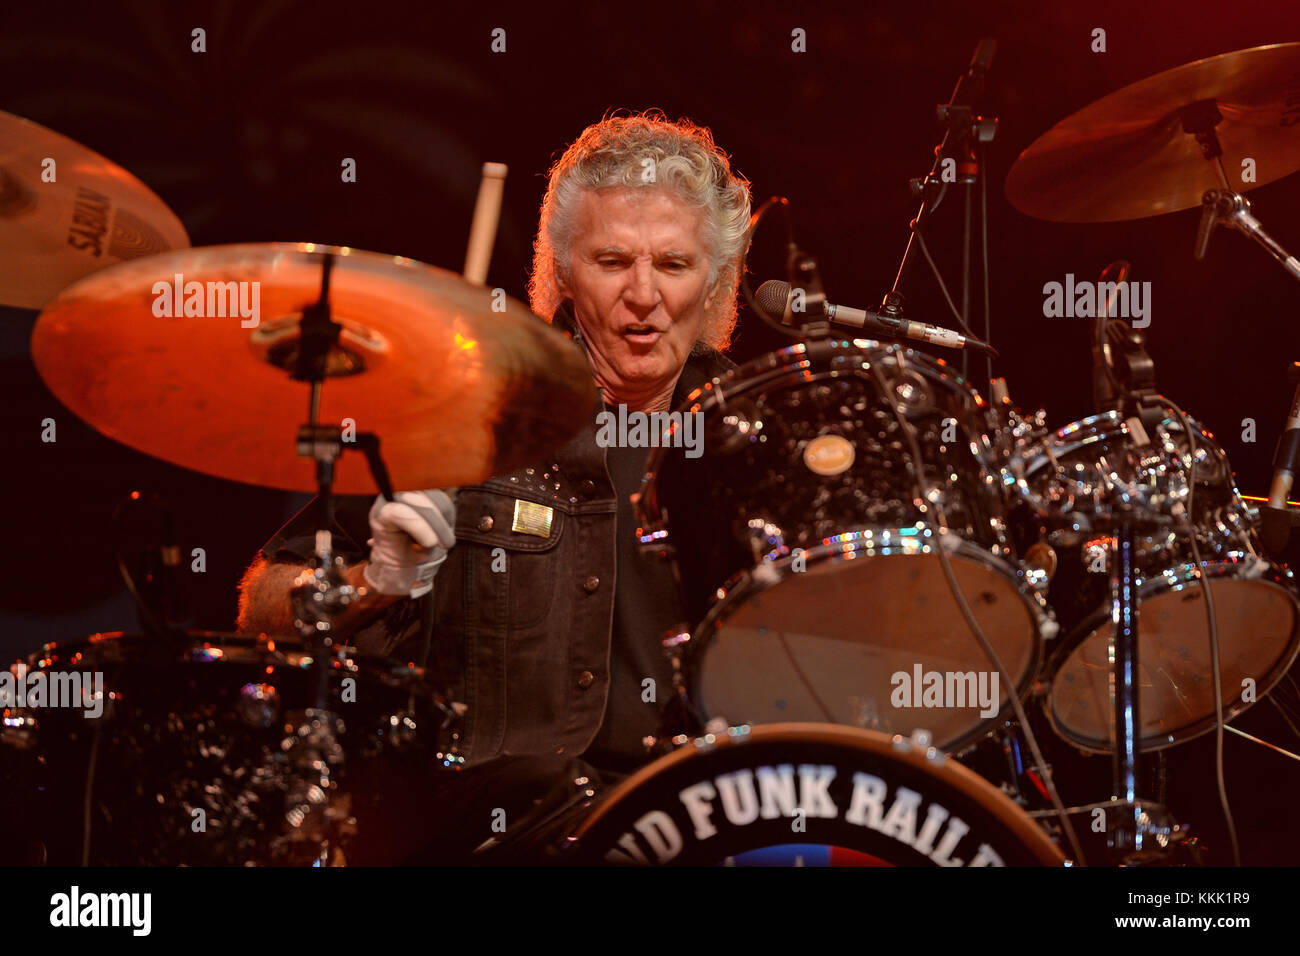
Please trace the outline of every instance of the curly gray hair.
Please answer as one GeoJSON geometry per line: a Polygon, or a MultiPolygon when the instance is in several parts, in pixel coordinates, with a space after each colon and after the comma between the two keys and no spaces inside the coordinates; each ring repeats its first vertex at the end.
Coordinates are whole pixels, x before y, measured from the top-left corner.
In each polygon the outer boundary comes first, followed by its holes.
{"type": "Polygon", "coordinates": [[[566,278],[575,234],[576,210],[582,191],[618,187],[668,187],[690,204],[706,210],[706,241],[710,262],[708,288],[716,290],[715,304],[701,331],[700,344],[723,351],[729,346],[737,317],[737,292],[747,246],[751,206],[750,183],[731,168],[728,156],[715,145],[710,130],[685,118],[672,122],[660,111],[652,110],[626,116],[609,115],[584,130],[550,169],[548,186],[541,209],[528,292],[532,311],[550,321],[563,298],[556,277],[566,278]],[[643,173],[652,167],[655,175],[649,182],[643,173]]]}

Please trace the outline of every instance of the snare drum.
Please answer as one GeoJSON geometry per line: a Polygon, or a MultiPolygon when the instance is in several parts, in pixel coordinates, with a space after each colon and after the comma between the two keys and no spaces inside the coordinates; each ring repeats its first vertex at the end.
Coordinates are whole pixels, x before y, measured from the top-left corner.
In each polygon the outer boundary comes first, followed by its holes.
{"type": "Polygon", "coordinates": [[[1038,667],[1041,642],[1055,627],[1043,599],[1016,561],[1005,523],[1006,508],[993,418],[982,398],[942,362],[906,348],[864,340],[805,343],[762,357],[693,393],[681,411],[702,421],[703,451],[693,458],[675,446],[652,450],[643,487],[635,502],[643,546],[674,558],[699,625],[673,649],[692,705],[702,723],[828,722],[905,735],[924,728],[941,748],[954,749],[981,736],[1010,705],[1010,693],[1023,694],[1038,667]],[[1004,688],[954,600],[937,555],[937,504],[948,526],[942,538],[961,591],[1017,686],[1004,688]],[[931,497],[924,502],[918,492],[909,448],[890,402],[901,403],[919,444],[931,497]],[[942,680],[946,697],[922,694],[942,680]]]}
{"type": "Polygon", "coordinates": [[[778,725],[734,728],[693,741],[647,766],[612,790],[567,841],[566,858],[579,864],[669,865],[832,865],[973,867],[992,866],[1063,866],[1066,860],[1051,838],[1002,792],[934,747],[916,741],[835,725],[778,725]]]}
{"type": "Polygon", "coordinates": [[[1179,421],[1165,418],[1150,435],[1115,411],[1084,419],[1030,443],[1010,458],[1008,472],[1019,492],[1045,520],[1061,559],[1049,598],[1067,632],[1047,664],[1046,714],[1060,736],[1084,751],[1103,753],[1114,749],[1111,648],[1113,637],[1109,523],[1120,507],[1131,507],[1143,518],[1136,535],[1139,616],[1138,633],[1140,748],[1156,751],[1212,730],[1216,720],[1207,614],[1200,574],[1210,583],[1216,612],[1225,720],[1239,713],[1278,682],[1300,652],[1300,605],[1292,572],[1258,554],[1252,515],[1236,489],[1228,459],[1211,435],[1194,422],[1197,452],[1191,526],[1203,561],[1199,575],[1185,529],[1188,442],[1179,421]],[[1253,684],[1254,696],[1242,694],[1248,678],[1253,684]]]}

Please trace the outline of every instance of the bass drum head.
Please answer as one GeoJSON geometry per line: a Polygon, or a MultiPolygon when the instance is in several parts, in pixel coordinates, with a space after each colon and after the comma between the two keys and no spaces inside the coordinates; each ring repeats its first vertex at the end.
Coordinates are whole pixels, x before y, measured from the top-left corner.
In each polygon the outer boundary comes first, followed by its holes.
{"type": "MultiPolygon", "coordinates": [[[[1203,589],[1186,568],[1175,586],[1162,577],[1143,585],[1139,592],[1138,637],[1140,749],[1153,752],[1193,738],[1215,727],[1213,668],[1203,589]]],[[[1254,701],[1243,701],[1244,680],[1254,681],[1254,699],[1261,697],[1285,674],[1300,649],[1297,626],[1300,614],[1294,591],[1278,576],[1245,578],[1237,565],[1206,566],[1212,591],[1218,635],[1225,720],[1244,711],[1254,701]]],[[[1081,749],[1102,754],[1113,750],[1114,722],[1110,685],[1113,673],[1110,655],[1113,629],[1111,609],[1100,608],[1067,638],[1052,663],[1047,708],[1048,718],[1059,735],[1081,749]]]]}
{"type": "Polygon", "coordinates": [[[760,727],[737,727],[722,735],[702,738],[650,764],[615,788],[568,841],[568,857],[577,864],[672,865],[697,866],[787,862],[800,865],[988,866],[1062,866],[1066,860],[1047,834],[1008,798],[983,779],[934,748],[919,748],[907,739],[829,724],[779,724],[760,727]]]}
{"type": "MultiPolygon", "coordinates": [[[[1009,703],[1009,692],[968,626],[950,590],[938,556],[917,537],[905,538],[877,529],[857,541],[808,552],[805,571],[793,571],[791,559],[763,566],[713,611],[692,641],[691,700],[704,717],[738,725],[783,722],[824,722],[905,735],[924,728],[938,747],[950,751],[978,737],[1009,703]],[[972,675],[952,683],[953,697],[943,700],[925,696],[926,674],[950,675],[972,675]]],[[[1040,633],[1046,619],[1041,604],[1022,591],[1010,570],[964,541],[950,555],[953,571],[978,623],[1023,694],[1039,663],[1040,633]]]]}

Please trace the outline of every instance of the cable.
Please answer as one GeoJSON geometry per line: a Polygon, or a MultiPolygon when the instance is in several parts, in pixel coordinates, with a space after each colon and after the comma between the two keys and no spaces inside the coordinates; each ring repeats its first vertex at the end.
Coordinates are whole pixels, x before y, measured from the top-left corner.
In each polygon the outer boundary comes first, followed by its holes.
{"type": "Polygon", "coordinates": [[[1162,395],[1157,399],[1176,414],[1187,438],[1189,447],[1188,470],[1187,520],[1189,528],[1189,537],[1195,569],[1204,595],[1208,622],[1214,684],[1216,727],[1216,776],[1220,801],[1228,830],[1235,867],[1241,867],[1240,849],[1235,824],[1226,791],[1223,762],[1224,722],[1222,684],[1220,669],[1220,652],[1216,617],[1211,590],[1205,568],[1202,564],[1196,534],[1193,507],[1196,444],[1194,435],[1185,412],[1176,404],[1162,395]]]}
{"type": "Polygon", "coordinates": [[[1269,700],[1278,710],[1283,719],[1291,730],[1298,736],[1300,736],[1300,728],[1297,728],[1296,724],[1292,722],[1286,711],[1273,695],[1270,695],[1269,700]]]}
{"type": "MultiPolygon", "coordinates": [[[[1019,689],[983,632],[960,588],[940,534],[947,533],[947,522],[941,503],[941,491],[932,502],[940,523],[938,529],[930,519],[927,508],[921,512],[935,542],[934,549],[942,567],[949,587],[966,622],[1007,688],[1007,697],[1013,708],[1064,831],[1077,860],[1084,865],[1084,855],[1075,832],[1019,698],[1019,689]]],[[[915,431],[898,404],[891,398],[896,392],[890,388],[877,362],[871,362],[870,367],[908,443],[921,502],[929,501],[920,447],[915,431]]]]}
{"type": "Polygon", "coordinates": [[[931,255],[920,231],[918,222],[913,219],[911,226],[916,237],[920,248],[935,277],[943,296],[959,327],[969,338],[977,338],[964,321],[953,300],[934,260],[931,255]]]}
{"type": "Polygon", "coordinates": [[[773,206],[780,205],[785,218],[788,249],[794,245],[792,225],[789,208],[789,201],[786,197],[774,196],[764,202],[752,215],[747,231],[746,264],[742,265],[740,279],[740,287],[746,302],[764,323],[783,336],[797,340],[803,340],[805,336],[804,330],[785,326],[779,319],[771,316],[754,298],[748,279],[747,261],[753,238],[762,219],[773,206]]]}
{"type": "MultiPolygon", "coordinates": [[[[979,174],[981,197],[981,207],[980,216],[981,224],[982,272],[982,284],[984,304],[984,342],[991,344],[991,318],[988,228],[987,175],[988,145],[985,143],[980,145],[979,174]]],[[[992,355],[986,351],[986,383],[989,389],[989,401],[993,402],[992,383],[993,378],[992,355]]]]}
{"type": "MultiPolygon", "coordinates": [[[[969,315],[970,285],[970,254],[972,223],[972,192],[967,188],[964,192],[964,212],[962,244],[962,297],[961,314],[963,328],[969,315]]],[[[970,355],[967,350],[962,350],[962,377],[969,381],[969,363],[970,355]]]]}
{"type": "Polygon", "coordinates": [[[788,643],[783,629],[776,629],[776,635],[790,664],[796,675],[821,712],[825,720],[829,723],[840,723],[816,691],[812,683],[799,665],[788,643]]]}
{"type": "Polygon", "coordinates": [[[104,720],[96,720],[92,736],[91,748],[88,762],[83,800],[83,828],[82,867],[89,867],[92,825],[93,787],[103,724],[104,720]]]}

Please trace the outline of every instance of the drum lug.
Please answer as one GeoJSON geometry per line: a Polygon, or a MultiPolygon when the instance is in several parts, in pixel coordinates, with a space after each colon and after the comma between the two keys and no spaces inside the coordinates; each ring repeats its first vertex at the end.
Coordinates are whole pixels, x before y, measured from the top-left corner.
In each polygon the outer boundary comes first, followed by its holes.
{"type": "Polygon", "coordinates": [[[923,751],[926,759],[936,766],[941,766],[947,761],[947,754],[932,745],[932,735],[929,730],[922,728],[915,728],[908,738],[896,733],[891,742],[893,748],[901,753],[909,753],[915,750],[923,751]]]}

